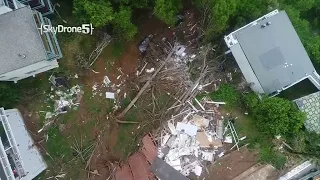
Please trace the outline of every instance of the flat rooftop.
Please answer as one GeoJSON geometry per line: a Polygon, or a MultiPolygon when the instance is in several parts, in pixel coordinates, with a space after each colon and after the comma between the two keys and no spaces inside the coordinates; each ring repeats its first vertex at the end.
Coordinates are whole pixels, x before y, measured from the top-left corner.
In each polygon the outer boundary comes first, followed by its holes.
{"type": "Polygon", "coordinates": [[[32,64],[42,61],[47,59],[47,54],[41,38],[36,25],[35,20],[33,16],[33,12],[29,6],[27,6],[22,8],[2,14],[0,16],[0,25],[1,29],[0,38],[0,75],[32,64]]]}
{"type": "Polygon", "coordinates": [[[234,38],[237,40],[258,80],[266,94],[270,94],[299,80],[311,74],[315,70],[308,55],[303,46],[288,16],[284,10],[267,18],[263,18],[251,25],[247,26],[232,33],[234,38]]]}
{"type": "Polygon", "coordinates": [[[38,149],[34,144],[33,140],[32,139],[27,130],[21,115],[19,111],[16,109],[11,109],[9,110],[5,110],[14,138],[18,146],[19,153],[23,163],[23,167],[26,173],[27,172],[28,172],[26,176],[25,175],[25,179],[30,180],[34,178],[47,168],[47,166],[38,149]]]}

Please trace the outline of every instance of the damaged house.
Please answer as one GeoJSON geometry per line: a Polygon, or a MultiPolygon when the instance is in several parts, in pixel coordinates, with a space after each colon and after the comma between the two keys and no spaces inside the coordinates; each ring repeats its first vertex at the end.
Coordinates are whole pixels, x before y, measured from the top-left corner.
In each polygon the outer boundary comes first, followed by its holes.
{"type": "Polygon", "coordinates": [[[225,42],[232,53],[244,76],[247,82],[250,86],[252,90],[260,94],[265,94],[274,96],[278,94],[282,91],[308,78],[320,91],[320,76],[316,71],[288,16],[285,11],[281,11],[275,10],[246,25],[224,37],[225,42]]]}
{"type": "Polygon", "coordinates": [[[8,0],[0,1],[0,25],[1,29],[0,38],[0,81],[10,81],[17,82],[17,81],[58,67],[58,61],[62,56],[61,50],[55,35],[53,32],[41,32],[41,25],[51,25],[51,21],[39,12],[32,9],[29,5],[25,5],[16,0],[6,1],[8,0]]]}
{"type": "Polygon", "coordinates": [[[4,110],[3,108],[0,108],[0,135],[1,139],[0,144],[0,180],[31,180],[34,178],[47,168],[47,166],[41,155],[39,151],[35,145],[26,128],[22,117],[20,113],[17,109],[4,110]]]}

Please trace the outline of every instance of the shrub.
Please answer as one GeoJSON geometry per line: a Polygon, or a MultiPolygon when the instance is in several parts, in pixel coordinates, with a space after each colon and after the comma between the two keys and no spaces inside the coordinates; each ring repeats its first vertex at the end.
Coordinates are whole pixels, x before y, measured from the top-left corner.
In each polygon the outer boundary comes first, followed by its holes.
{"type": "Polygon", "coordinates": [[[299,130],[303,127],[303,123],[306,119],[306,115],[303,112],[299,111],[291,101],[276,97],[270,97],[272,98],[265,97],[254,109],[254,113],[253,113],[257,126],[260,130],[262,132],[269,136],[282,135],[287,137],[294,134],[299,132],[299,130]]]}
{"type": "Polygon", "coordinates": [[[279,169],[283,168],[286,162],[286,157],[280,153],[278,152],[277,152],[271,148],[261,148],[259,154],[260,158],[259,156],[260,161],[272,164],[275,168],[279,169]]]}
{"type": "Polygon", "coordinates": [[[318,134],[314,132],[306,132],[306,152],[309,154],[316,156],[318,159],[320,156],[320,134],[318,134]]]}
{"type": "Polygon", "coordinates": [[[249,111],[253,112],[255,108],[256,108],[259,103],[260,100],[256,93],[251,92],[251,93],[245,95],[243,99],[244,101],[245,106],[249,109],[249,111]]]}

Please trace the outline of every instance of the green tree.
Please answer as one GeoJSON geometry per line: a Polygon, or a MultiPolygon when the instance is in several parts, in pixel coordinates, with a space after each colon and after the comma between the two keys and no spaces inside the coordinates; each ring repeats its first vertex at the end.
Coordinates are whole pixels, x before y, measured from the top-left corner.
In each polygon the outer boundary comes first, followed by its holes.
{"type": "Polygon", "coordinates": [[[220,36],[224,30],[226,30],[229,26],[230,21],[229,21],[236,11],[238,5],[238,1],[236,0],[217,0],[209,2],[205,0],[203,3],[201,0],[198,0],[194,3],[199,4],[196,6],[204,7],[203,12],[207,12],[206,17],[207,17],[205,22],[202,23],[207,24],[205,36],[207,40],[210,40],[211,38],[220,36]],[[207,2],[207,7],[206,5],[207,2]]]}
{"type": "Polygon", "coordinates": [[[238,4],[236,12],[233,16],[234,20],[236,24],[235,24],[237,28],[241,27],[252,21],[256,19],[262,15],[267,13],[272,10],[278,8],[279,5],[278,4],[276,0],[257,0],[253,1],[247,0],[241,0],[241,3],[238,4]]]}
{"type": "Polygon", "coordinates": [[[316,1],[314,0],[283,0],[285,1],[281,3],[284,5],[289,5],[293,7],[299,11],[300,12],[305,12],[309,10],[315,6],[316,1]]]}
{"type": "Polygon", "coordinates": [[[303,123],[306,119],[306,115],[302,112],[297,109],[291,101],[276,97],[266,97],[254,108],[253,113],[257,127],[264,133],[267,135],[272,136],[278,135],[287,136],[287,137],[298,132],[303,127],[303,123]]]}
{"type": "Polygon", "coordinates": [[[73,12],[79,20],[83,23],[91,23],[96,27],[101,27],[112,21],[115,18],[113,9],[110,2],[105,0],[74,0],[74,10],[73,12]]]}
{"type": "Polygon", "coordinates": [[[123,38],[128,40],[133,38],[137,31],[137,27],[131,22],[132,12],[132,8],[144,8],[148,6],[149,0],[136,0],[138,1],[132,0],[74,0],[73,2],[74,8],[73,12],[77,19],[82,23],[92,23],[94,27],[100,28],[109,25],[113,31],[119,38],[123,38]]]}
{"type": "Polygon", "coordinates": [[[121,6],[119,11],[115,15],[117,18],[113,21],[114,29],[114,33],[118,35],[118,36],[123,35],[124,38],[127,39],[132,39],[137,32],[137,27],[133,24],[132,24],[130,19],[131,19],[132,12],[130,8],[129,7],[125,7],[121,6]]]}
{"type": "Polygon", "coordinates": [[[306,19],[302,19],[300,11],[295,8],[292,6],[285,6],[285,9],[289,17],[303,44],[307,52],[317,69],[320,69],[320,36],[314,34],[310,24],[306,19]]]}
{"type": "Polygon", "coordinates": [[[182,7],[182,3],[181,0],[156,0],[155,3],[154,12],[156,17],[163,21],[167,24],[170,25],[174,25],[174,24],[177,20],[177,16],[182,7]]]}
{"type": "Polygon", "coordinates": [[[145,8],[149,6],[149,0],[112,0],[113,4],[118,4],[132,7],[133,8],[145,8]]]}

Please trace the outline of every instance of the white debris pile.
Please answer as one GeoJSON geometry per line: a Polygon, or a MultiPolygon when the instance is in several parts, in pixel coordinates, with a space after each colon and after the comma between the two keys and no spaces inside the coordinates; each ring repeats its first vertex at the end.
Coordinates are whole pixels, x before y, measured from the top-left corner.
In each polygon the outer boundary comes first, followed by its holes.
{"type": "Polygon", "coordinates": [[[50,98],[53,102],[54,100],[54,111],[52,112],[47,112],[46,115],[46,119],[48,119],[63,113],[66,113],[68,108],[72,108],[76,110],[80,104],[80,102],[84,93],[80,86],[79,85],[75,85],[69,89],[63,90],[58,90],[54,91],[54,88],[51,89],[53,93],[50,96],[50,98]]]}
{"type": "MultiPolygon", "coordinates": [[[[48,129],[54,122],[56,118],[53,118],[61,114],[67,113],[69,109],[77,110],[84,93],[84,92],[81,87],[82,86],[76,85],[68,89],[63,88],[56,90],[53,86],[51,89],[51,93],[48,94],[49,99],[52,103],[53,101],[53,110],[49,111],[40,111],[44,113],[45,113],[45,118],[46,120],[44,126],[38,131],[39,133],[44,130],[48,129]]],[[[52,107],[49,104],[48,107],[52,107]]]]}
{"type": "Polygon", "coordinates": [[[95,83],[92,87],[92,97],[94,97],[98,95],[101,97],[104,96],[106,90],[104,89],[107,88],[112,86],[110,85],[112,85],[110,80],[108,76],[104,76],[104,78],[102,82],[103,83],[95,83]]]}
{"type": "Polygon", "coordinates": [[[165,127],[162,131],[159,146],[158,157],[163,159],[171,166],[185,176],[189,176],[191,172],[198,176],[202,174],[204,166],[209,163],[213,163],[224,150],[222,142],[223,140],[223,135],[221,139],[217,134],[223,134],[223,127],[217,127],[223,125],[223,119],[218,110],[217,105],[198,101],[199,105],[188,103],[186,107],[179,113],[170,119],[165,127]],[[199,111],[196,107],[202,107],[199,111]]]}
{"type": "Polygon", "coordinates": [[[194,54],[187,54],[187,50],[185,46],[183,45],[178,45],[173,57],[174,58],[172,58],[175,63],[176,68],[177,67],[186,65],[188,63],[193,61],[196,57],[196,55],[194,54]]]}
{"type": "Polygon", "coordinates": [[[113,81],[112,82],[106,74],[101,82],[96,82],[92,87],[92,98],[96,96],[102,97],[101,98],[101,100],[110,100],[114,103],[113,105],[113,109],[116,110],[119,108],[122,100],[127,97],[126,88],[126,78],[130,77],[129,76],[129,75],[123,73],[121,69],[122,68],[117,68],[117,69],[120,74],[113,79],[113,81]]]}

